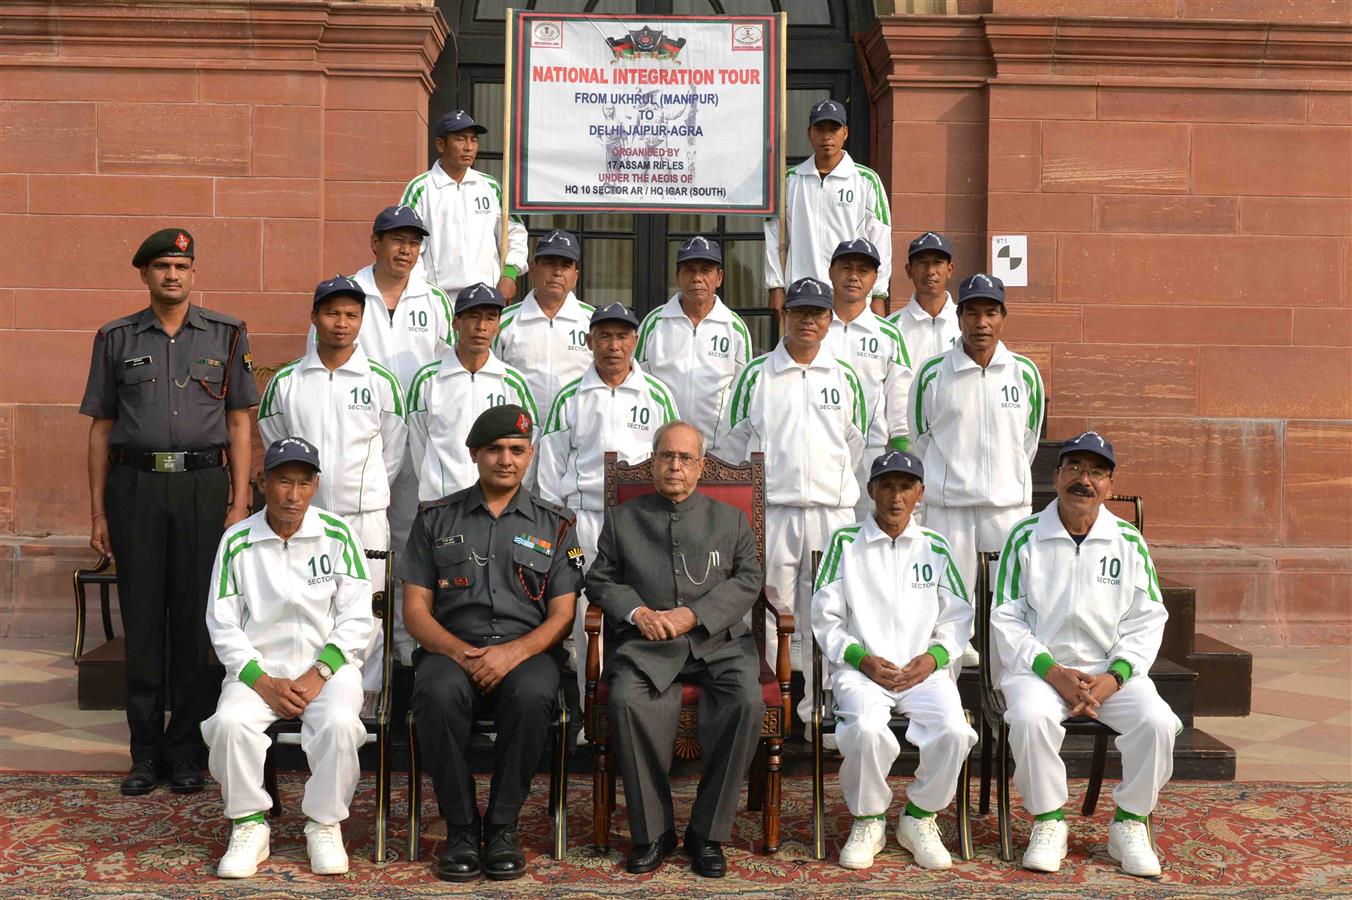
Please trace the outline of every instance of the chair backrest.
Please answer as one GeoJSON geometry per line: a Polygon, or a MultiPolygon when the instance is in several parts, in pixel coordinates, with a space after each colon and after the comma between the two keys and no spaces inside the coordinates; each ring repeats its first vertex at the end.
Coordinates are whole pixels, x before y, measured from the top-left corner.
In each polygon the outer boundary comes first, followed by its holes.
{"type": "Polygon", "coordinates": [[[383,721],[390,715],[390,698],[394,652],[393,634],[395,621],[393,607],[396,560],[396,551],[367,549],[364,554],[368,560],[385,560],[385,575],[381,589],[372,593],[372,614],[383,626],[383,638],[382,673],[379,699],[376,710],[376,716],[383,721]]]}
{"type": "MultiPolygon", "coordinates": [[[[765,562],[765,523],[766,515],[764,454],[757,452],[744,464],[729,463],[712,454],[706,455],[704,472],[697,488],[698,492],[739,509],[749,520],[755,540],[757,556],[763,567],[765,562]]],[[[612,451],[605,454],[604,505],[607,512],[616,505],[655,492],[651,457],[639,463],[631,465],[620,462],[616,453],[612,451]]],[[[763,656],[765,647],[765,607],[767,602],[763,587],[753,608],[752,627],[756,643],[763,656]]]]}
{"type": "Polygon", "coordinates": [[[1136,530],[1144,534],[1144,502],[1142,497],[1134,495],[1114,495],[1107,497],[1107,503],[1128,503],[1133,505],[1133,515],[1131,520],[1136,530]]]}
{"type": "Polygon", "coordinates": [[[980,658],[980,669],[983,694],[995,691],[993,645],[991,633],[990,618],[993,607],[993,589],[991,568],[998,563],[999,555],[992,552],[980,552],[978,556],[978,563],[974,588],[976,607],[975,614],[975,634],[976,648],[980,658]]]}

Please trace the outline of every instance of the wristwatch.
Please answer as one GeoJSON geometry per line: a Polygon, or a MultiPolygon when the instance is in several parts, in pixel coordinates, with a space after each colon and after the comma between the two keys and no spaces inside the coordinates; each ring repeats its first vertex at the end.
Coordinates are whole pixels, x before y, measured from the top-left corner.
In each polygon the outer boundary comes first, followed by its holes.
{"type": "Polygon", "coordinates": [[[325,662],[317,660],[314,664],[314,668],[323,680],[326,682],[333,677],[334,671],[325,662]]]}
{"type": "Polygon", "coordinates": [[[1108,672],[1115,680],[1118,688],[1120,689],[1124,684],[1125,679],[1119,671],[1115,669],[1109,669],[1108,672]]]}

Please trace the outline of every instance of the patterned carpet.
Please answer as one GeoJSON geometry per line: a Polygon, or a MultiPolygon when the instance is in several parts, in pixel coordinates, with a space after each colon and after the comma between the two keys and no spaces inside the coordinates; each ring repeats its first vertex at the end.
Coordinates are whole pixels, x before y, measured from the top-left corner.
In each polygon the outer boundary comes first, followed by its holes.
{"type": "MultiPolygon", "coordinates": [[[[1158,840],[1165,866],[1164,877],[1150,882],[1122,875],[1105,853],[1106,830],[1112,807],[1108,793],[1092,821],[1071,814],[1071,854],[1057,876],[1038,876],[997,860],[994,815],[974,819],[978,858],[941,874],[919,871],[889,833],[889,846],[870,872],[847,872],[834,864],[837,843],[848,830],[847,814],[835,795],[831,861],[815,863],[806,850],[810,793],[807,779],[788,779],[784,787],[784,844],[775,857],[749,852],[760,833],[759,815],[742,813],[728,854],[730,876],[722,882],[697,879],[679,854],[653,875],[636,877],[623,873],[621,849],[628,846],[622,798],[611,853],[596,857],[589,848],[590,784],[578,776],[571,781],[570,854],[562,864],[549,859],[542,780],[521,822],[532,871],[521,882],[451,886],[432,879],[427,860],[445,829],[429,806],[422,862],[406,863],[403,781],[397,781],[392,843],[400,858],[379,869],[370,862],[372,795],[369,786],[359,794],[345,832],[354,869],[342,878],[318,878],[308,872],[299,806],[301,775],[282,775],[287,814],[273,824],[272,858],[247,882],[224,882],[211,875],[227,836],[215,785],[197,796],[178,797],[162,789],[144,798],[122,798],[109,774],[6,774],[0,775],[0,897],[404,897],[456,892],[487,896],[594,898],[643,892],[644,899],[725,893],[754,897],[980,897],[1035,896],[1267,898],[1281,893],[1312,897],[1352,896],[1352,784],[1180,783],[1168,786],[1157,813],[1158,840]]],[[[689,808],[696,780],[677,779],[678,818],[689,808]]],[[[1015,840],[1020,853],[1028,831],[1027,820],[1018,820],[1015,840]]],[[[1072,784],[1071,807],[1077,807],[1084,784],[1072,784]]],[[[952,819],[941,822],[951,840],[952,819]]]]}

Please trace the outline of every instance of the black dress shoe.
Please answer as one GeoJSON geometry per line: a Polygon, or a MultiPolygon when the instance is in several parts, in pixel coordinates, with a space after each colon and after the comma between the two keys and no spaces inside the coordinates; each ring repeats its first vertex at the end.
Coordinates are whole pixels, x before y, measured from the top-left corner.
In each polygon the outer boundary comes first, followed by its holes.
{"type": "Polygon", "coordinates": [[[723,878],[726,874],[726,862],[720,843],[706,840],[691,830],[687,830],[684,845],[685,852],[691,857],[693,870],[701,876],[711,878],[723,878]]]}
{"type": "Polygon", "coordinates": [[[137,796],[147,794],[155,788],[159,781],[157,765],[154,761],[135,762],[121,783],[121,794],[127,796],[137,796]]]}
{"type": "Polygon", "coordinates": [[[485,876],[491,880],[510,880],[519,878],[526,873],[525,857],[519,848],[516,822],[505,826],[491,826],[485,829],[485,842],[483,866],[485,876]]]}
{"type": "Polygon", "coordinates": [[[200,792],[204,786],[204,779],[200,769],[196,764],[188,761],[179,761],[173,764],[168,781],[171,791],[178,794],[189,794],[200,792]]]}
{"type": "Polygon", "coordinates": [[[677,846],[676,830],[672,829],[663,833],[657,841],[633,846],[626,858],[626,871],[632,874],[642,874],[653,871],[659,867],[667,856],[674,852],[677,846]]]}
{"type": "Polygon", "coordinates": [[[480,854],[480,834],[478,826],[456,827],[448,825],[447,844],[437,858],[435,872],[436,877],[441,880],[453,882],[464,882],[473,880],[479,877],[481,871],[480,854]]]}

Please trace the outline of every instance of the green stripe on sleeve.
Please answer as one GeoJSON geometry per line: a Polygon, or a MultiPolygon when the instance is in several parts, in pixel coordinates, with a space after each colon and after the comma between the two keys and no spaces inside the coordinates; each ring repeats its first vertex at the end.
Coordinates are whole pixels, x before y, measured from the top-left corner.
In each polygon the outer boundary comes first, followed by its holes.
{"type": "Polygon", "coordinates": [[[405,418],[405,410],[406,406],[402,389],[396,376],[390,371],[374,361],[370,361],[370,366],[373,371],[387,382],[391,387],[394,400],[394,413],[401,418],[405,418]]]}

